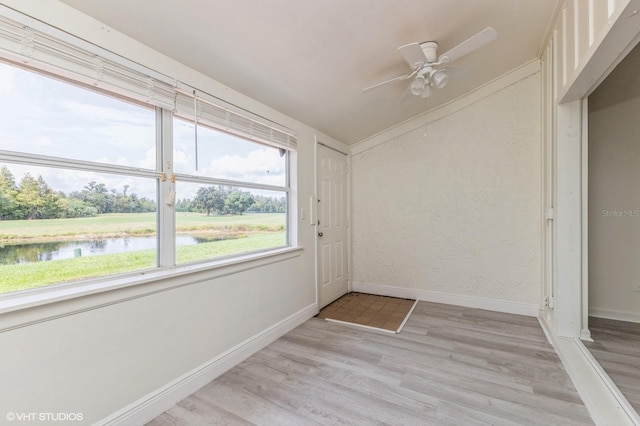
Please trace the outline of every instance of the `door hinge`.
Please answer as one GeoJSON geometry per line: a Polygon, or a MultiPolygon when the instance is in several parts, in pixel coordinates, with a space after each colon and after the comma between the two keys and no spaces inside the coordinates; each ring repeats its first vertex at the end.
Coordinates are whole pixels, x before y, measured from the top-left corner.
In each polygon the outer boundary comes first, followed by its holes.
{"type": "Polygon", "coordinates": [[[548,302],[547,304],[549,308],[554,308],[554,298],[553,296],[549,296],[548,298],[548,302]]]}
{"type": "Polygon", "coordinates": [[[545,217],[547,220],[553,220],[555,212],[554,213],[554,208],[550,207],[552,208],[547,208],[546,212],[545,217]]]}

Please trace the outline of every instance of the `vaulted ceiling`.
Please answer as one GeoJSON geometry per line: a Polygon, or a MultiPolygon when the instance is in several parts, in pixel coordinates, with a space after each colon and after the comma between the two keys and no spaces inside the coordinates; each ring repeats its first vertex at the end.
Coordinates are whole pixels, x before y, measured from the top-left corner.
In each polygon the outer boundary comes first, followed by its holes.
{"type": "Polygon", "coordinates": [[[536,58],[559,0],[261,0],[61,0],[67,4],[230,87],[315,128],[344,143],[353,144],[433,108],[451,101],[536,58]],[[378,82],[408,73],[409,68],[396,48],[408,43],[436,40],[441,54],[489,26],[497,31],[498,39],[452,63],[451,67],[459,68],[446,87],[427,99],[403,95],[409,82],[401,81],[364,93],[362,89],[378,82]]]}

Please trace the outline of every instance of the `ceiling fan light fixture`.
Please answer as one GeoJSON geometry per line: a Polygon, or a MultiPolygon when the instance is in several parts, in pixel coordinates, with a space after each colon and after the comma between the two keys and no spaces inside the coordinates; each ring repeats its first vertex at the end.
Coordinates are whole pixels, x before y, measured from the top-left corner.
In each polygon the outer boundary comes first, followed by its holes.
{"type": "Polygon", "coordinates": [[[445,64],[456,60],[474,51],[496,39],[497,33],[494,28],[488,27],[442,54],[438,58],[438,43],[434,41],[414,42],[398,47],[398,50],[410,67],[411,72],[373,85],[363,89],[363,92],[398,81],[412,80],[405,92],[417,97],[427,98],[436,90],[444,88],[448,84],[449,76],[446,72],[446,68],[437,69],[445,64]]]}
{"type": "Polygon", "coordinates": [[[449,76],[448,75],[444,73],[444,71],[439,70],[437,71],[432,71],[431,75],[430,76],[430,80],[432,85],[437,88],[440,89],[444,88],[448,82],[449,78],[449,76]]]}
{"type": "Polygon", "coordinates": [[[425,85],[426,81],[424,76],[420,75],[411,83],[410,88],[410,93],[413,95],[417,96],[421,96],[424,90],[425,85]]]}
{"type": "Polygon", "coordinates": [[[424,42],[420,44],[420,46],[428,63],[432,63],[437,61],[437,54],[438,44],[432,40],[428,42],[424,42]]]}
{"type": "Polygon", "coordinates": [[[422,98],[427,98],[431,96],[433,92],[431,85],[427,84],[425,84],[422,92],[420,95],[422,98]]]}

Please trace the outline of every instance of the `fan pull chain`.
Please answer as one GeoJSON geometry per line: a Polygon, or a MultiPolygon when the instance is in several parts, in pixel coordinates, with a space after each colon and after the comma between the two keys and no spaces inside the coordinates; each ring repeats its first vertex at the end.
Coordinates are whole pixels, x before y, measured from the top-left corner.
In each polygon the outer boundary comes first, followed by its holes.
{"type": "MultiPolygon", "coordinates": [[[[425,111],[425,116],[424,132],[423,135],[425,139],[427,136],[427,128],[428,122],[427,113],[425,111]]],[[[426,97],[424,98],[425,106],[425,110],[426,111],[427,106],[428,102],[426,97]]]]}
{"type": "Polygon", "coordinates": [[[194,99],[194,131],[195,153],[195,170],[198,171],[198,128],[197,105],[197,95],[195,90],[193,91],[194,99]]]}

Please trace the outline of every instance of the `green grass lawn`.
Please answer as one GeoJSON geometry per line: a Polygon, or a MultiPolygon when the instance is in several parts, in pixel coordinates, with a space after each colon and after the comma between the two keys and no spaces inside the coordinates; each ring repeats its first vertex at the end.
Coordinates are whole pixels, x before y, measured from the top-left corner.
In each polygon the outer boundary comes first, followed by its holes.
{"type": "MultiPolygon", "coordinates": [[[[106,214],[88,218],[25,220],[12,220],[0,221],[0,241],[28,240],[33,239],[39,240],[55,238],[75,238],[81,236],[137,235],[156,234],[156,213],[140,213],[124,214],[106,214]]],[[[261,230],[284,230],[286,215],[282,213],[268,213],[248,214],[233,216],[207,216],[201,213],[178,213],[176,215],[176,226],[177,232],[187,232],[197,230],[205,230],[213,228],[228,229],[261,230]]]]}
{"type": "MultiPolygon", "coordinates": [[[[281,213],[267,214],[248,214],[237,216],[209,216],[199,213],[176,213],[176,229],[178,234],[195,235],[220,234],[229,239],[176,247],[177,264],[220,257],[273,247],[285,246],[286,242],[285,222],[287,216],[281,213]]],[[[131,252],[20,264],[0,265],[0,293],[29,289],[48,285],[147,269],[156,267],[156,250],[142,250],[131,252]]],[[[68,240],[84,240],[122,236],[156,235],[156,213],[139,213],[135,214],[106,214],[91,218],[0,221],[0,256],[2,252],[2,244],[49,242],[68,240]]]]}
{"type": "MultiPolygon", "coordinates": [[[[0,293],[29,289],[60,283],[123,273],[152,268],[156,267],[156,250],[144,250],[133,252],[41,262],[7,265],[0,266],[0,293]]],[[[178,263],[184,263],[236,254],[273,247],[284,246],[286,242],[286,232],[281,232],[250,233],[246,237],[178,247],[176,254],[178,263]]]]}

